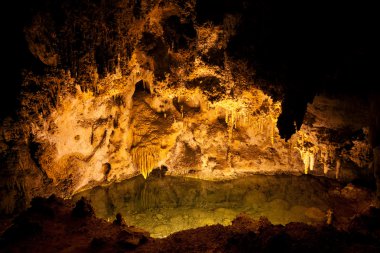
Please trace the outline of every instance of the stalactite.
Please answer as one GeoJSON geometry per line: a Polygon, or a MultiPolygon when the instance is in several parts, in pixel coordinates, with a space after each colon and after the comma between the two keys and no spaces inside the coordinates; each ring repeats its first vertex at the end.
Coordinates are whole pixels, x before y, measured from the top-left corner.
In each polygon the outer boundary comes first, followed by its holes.
{"type": "Polygon", "coordinates": [[[227,153],[227,163],[230,168],[232,168],[232,155],[230,151],[229,150],[228,148],[227,153]]]}
{"type": "Polygon", "coordinates": [[[329,169],[328,165],[327,167],[328,157],[328,150],[327,152],[326,148],[322,147],[321,153],[320,156],[321,163],[323,164],[323,169],[325,176],[328,173],[329,169]]]}
{"type": "Polygon", "coordinates": [[[328,158],[332,160],[331,161],[333,160],[334,156],[333,147],[329,146],[328,147],[328,158]]]}
{"type": "Polygon", "coordinates": [[[146,179],[152,170],[153,170],[156,165],[158,161],[158,151],[156,147],[136,147],[138,148],[134,148],[131,152],[134,165],[138,168],[145,179],[146,179]]]}
{"type": "Polygon", "coordinates": [[[304,166],[304,170],[305,174],[308,174],[310,166],[309,152],[307,151],[305,151],[303,156],[302,159],[303,157],[304,166]]]}
{"type": "Polygon", "coordinates": [[[226,112],[226,116],[225,120],[227,124],[228,128],[228,138],[230,143],[232,141],[233,133],[233,129],[236,128],[237,114],[238,113],[234,110],[230,110],[232,111],[227,110],[226,112]]]}
{"type": "Polygon", "coordinates": [[[313,171],[314,167],[315,160],[315,156],[313,152],[311,152],[309,156],[310,162],[309,161],[310,165],[310,170],[313,171]]]}
{"type": "Polygon", "coordinates": [[[275,131],[276,123],[276,119],[271,116],[270,117],[271,122],[270,126],[271,130],[270,128],[271,133],[269,134],[271,134],[270,138],[272,146],[274,143],[274,139],[275,131]]]}
{"type": "Polygon", "coordinates": [[[305,148],[301,148],[295,147],[295,149],[296,149],[300,152],[301,158],[304,164],[304,173],[307,174],[308,174],[310,166],[310,153],[309,151],[304,149],[305,148]]]}
{"type": "Polygon", "coordinates": [[[235,128],[234,127],[236,123],[236,113],[237,112],[233,111],[231,113],[231,123],[230,121],[231,128],[235,128]]]}

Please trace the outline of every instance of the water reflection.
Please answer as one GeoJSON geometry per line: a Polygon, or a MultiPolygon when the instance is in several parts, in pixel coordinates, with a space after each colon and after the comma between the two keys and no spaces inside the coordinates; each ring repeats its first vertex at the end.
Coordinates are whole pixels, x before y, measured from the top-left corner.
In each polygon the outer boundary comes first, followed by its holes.
{"type": "Polygon", "coordinates": [[[329,199],[327,185],[324,179],[305,176],[298,177],[294,176],[272,176],[256,175],[229,181],[208,181],[190,178],[176,177],[151,177],[146,180],[141,176],[105,187],[98,187],[78,194],[74,196],[75,201],[83,196],[90,200],[98,217],[113,220],[116,214],[120,212],[128,224],[142,228],[150,232],[152,237],[164,237],[176,231],[219,223],[227,226],[239,214],[243,212],[255,218],[266,216],[275,224],[285,224],[292,221],[301,221],[307,223],[324,223],[325,213],[331,204],[329,199]]]}

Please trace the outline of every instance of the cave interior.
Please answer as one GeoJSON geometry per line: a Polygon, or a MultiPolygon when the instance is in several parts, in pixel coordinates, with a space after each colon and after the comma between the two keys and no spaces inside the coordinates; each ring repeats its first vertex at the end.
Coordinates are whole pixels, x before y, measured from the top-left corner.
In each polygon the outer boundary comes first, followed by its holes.
{"type": "Polygon", "coordinates": [[[338,1],[212,0],[15,0],[2,4],[2,54],[0,107],[0,252],[161,252],[380,252],[380,88],[377,82],[375,8],[365,1],[358,3],[338,1]]]}

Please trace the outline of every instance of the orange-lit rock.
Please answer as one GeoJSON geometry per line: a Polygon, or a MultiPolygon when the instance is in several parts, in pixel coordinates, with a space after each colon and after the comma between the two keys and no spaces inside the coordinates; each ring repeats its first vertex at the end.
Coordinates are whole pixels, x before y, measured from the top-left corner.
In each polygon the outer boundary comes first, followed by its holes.
{"type": "MultiPolygon", "coordinates": [[[[73,3],[57,6],[57,17],[48,11],[37,11],[25,29],[26,42],[32,55],[47,67],[43,73],[26,71],[23,80],[18,121],[5,120],[1,126],[0,153],[5,168],[0,187],[0,191],[6,195],[29,200],[31,196],[55,193],[66,198],[79,191],[99,185],[118,181],[141,174],[146,178],[155,167],[166,166],[170,175],[216,180],[234,178],[254,173],[267,174],[288,173],[321,175],[348,181],[358,178],[365,178],[372,173],[372,154],[368,139],[368,105],[362,101],[353,104],[350,96],[330,97],[321,93],[308,105],[303,124],[294,127],[299,129],[287,142],[279,135],[278,120],[281,114],[285,88],[256,76],[256,70],[253,65],[230,52],[237,49],[233,42],[243,22],[241,15],[230,13],[223,15],[221,22],[200,22],[196,12],[196,1],[119,1],[81,1],[78,9],[73,3]]],[[[7,198],[1,209],[8,213],[17,208],[12,197],[7,198]]]]}

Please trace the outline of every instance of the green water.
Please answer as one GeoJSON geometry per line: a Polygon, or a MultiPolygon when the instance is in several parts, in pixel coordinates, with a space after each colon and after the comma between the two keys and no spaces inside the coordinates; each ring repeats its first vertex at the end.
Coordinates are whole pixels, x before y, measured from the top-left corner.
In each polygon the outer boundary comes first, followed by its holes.
{"type": "Polygon", "coordinates": [[[307,176],[273,176],[255,175],[228,181],[208,181],[190,178],[176,177],[149,178],[146,180],[140,176],[104,187],[99,187],[74,195],[74,201],[83,196],[90,200],[95,210],[97,216],[112,221],[118,212],[122,214],[127,224],[142,228],[150,232],[152,237],[164,237],[174,232],[207,225],[218,224],[229,225],[238,214],[244,213],[256,219],[265,215],[273,224],[285,224],[295,220],[311,224],[324,223],[326,210],[332,205],[329,194],[330,183],[324,179],[307,176]]]}

